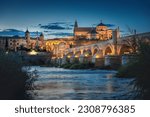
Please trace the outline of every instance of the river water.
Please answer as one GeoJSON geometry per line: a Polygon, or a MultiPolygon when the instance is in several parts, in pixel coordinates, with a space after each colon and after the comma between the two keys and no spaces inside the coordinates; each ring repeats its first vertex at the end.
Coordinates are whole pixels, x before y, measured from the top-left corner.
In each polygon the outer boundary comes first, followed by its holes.
{"type": "Polygon", "coordinates": [[[132,99],[133,90],[133,86],[131,85],[132,79],[115,78],[114,75],[117,71],[103,70],[70,70],[61,68],[43,67],[34,66],[28,71],[37,71],[36,77],[33,78],[32,88],[26,92],[30,95],[31,99],[40,100],[65,100],[69,99],[74,100],[90,100],[109,99],[132,99]]]}

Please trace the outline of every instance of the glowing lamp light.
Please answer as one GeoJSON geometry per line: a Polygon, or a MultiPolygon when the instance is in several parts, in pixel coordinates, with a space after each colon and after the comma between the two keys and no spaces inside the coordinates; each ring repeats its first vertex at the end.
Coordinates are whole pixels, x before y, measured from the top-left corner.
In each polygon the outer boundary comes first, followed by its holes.
{"type": "Polygon", "coordinates": [[[107,53],[107,55],[112,55],[112,53],[107,53]]]}
{"type": "Polygon", "coordinates": [[[77,54],[75,57],[76,58],[78,58],[77,54]]]}
{"type": "Polygon", "coordinates": [[[52,57],[52,59],[56,59],[56,57],[52,57]]]}
{"type": "Polygon", "coordinates": [[[85,57],[88,57],[88,54],[85,54],[85,57]]]}
{"type": "Polygon", "coordinates": [[[34,50],[33,50],[28,54],[33,55],[37,55],[37,52],[34,50]]]}
{"type": "Polygon", "coordinates": [[[67,58],[70,58],[72,56],[68,55],[67,58]]]}
{"type": "Polygon", "coordinates": [[[6,51],[6,54],[8,54],[8,51],[6,51]]]}
{"type": "Polygon", "coordinates": [[[41,50],[42,49],[45,47],[41,46],[41,50]]]}
{"type": "Polygon", "coordinates": [[[96,55],[96,58],[99,58],[99,55],[96,55]]]}
{"type": "Polygon", "coordinates": [[[128,52],[124,52],[124,54],[131,54],[128,52]]]}

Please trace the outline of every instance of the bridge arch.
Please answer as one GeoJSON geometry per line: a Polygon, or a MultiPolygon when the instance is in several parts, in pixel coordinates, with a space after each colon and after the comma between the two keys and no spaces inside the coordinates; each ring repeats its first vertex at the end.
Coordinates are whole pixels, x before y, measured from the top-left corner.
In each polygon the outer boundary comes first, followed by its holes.
{"type": "Polygon", "coordinates": [[[93,51],[93,55],[94,55],[99,52],[99,48],[94,48],[93,51]]]}
{"type": "Polygon", "coordinates": [[[119,54],[119,55],[128,54],[130,54],[132,52],[132,48],[129,46],[125,44],[124,44],[120,47],[119,54]]]}
{"type": "Polygon", "coordinates": [[[109,44],[108,43],[104,49],[104,55],[110,55],[114,54],[114,52],[113,45],[109,44]]]}
{"type": "Polygon", "coordinates": [[[81,54],[81,51],[76,51],[74,55],[75,58],[79,58],[81,54]]]}
{"type": "Polygon", "coordinates": [[[83,52],[84,57],[92,56],[92,52],[91,49],[85,49],[83,52]]]}
{"type": "Polygon", "coordinates": [[[73,52],[68,52],[70,53],[67,53],[66,57],[67,55],[67,58],[71,58],[73,56],[73,52]]]}

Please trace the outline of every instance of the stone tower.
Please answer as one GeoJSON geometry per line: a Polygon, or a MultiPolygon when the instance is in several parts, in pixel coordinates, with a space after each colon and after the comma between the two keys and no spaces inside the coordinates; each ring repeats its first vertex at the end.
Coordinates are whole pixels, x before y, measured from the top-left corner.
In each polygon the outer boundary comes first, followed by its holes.
{"type": "Polygon", "coordinates": [[[44,40],[44,34],[42,32],[40,35],[40,40],[43,44],[44,40]]]}
{"type": "MultiPolygon", "coordinates": [[[[77,19],[76,21],[75,19],[74,30],[74,35],[75,37],[75,32],[78,27],[77,19]]],[[[76,37],[75,38],[76,40],[76,37]]]]}
{"type": "Polygon", "coordinates": [[[41,47],[43,48],[45,46],[44,43],[44,35],[45,34],[41,33],[39,39],[41,42],[41,47]]]}
{"type": "Polygon", "coordinates": [[[25,33],[25,39],[27,44],[27,48],[31,47],[30,46],[30,31],[29,33],[28,28],[25,33]]]}
{"type": "Polygon", "coordinates": [[[75,21],[74,28],[78,28],[78,24],[76,19],[75,21]]]}
{"type": "Polygon", "coordinates": [[[112,35],[113,43],[114,45],[115,55],[119,54],[117,52],[118,39],[119,41],[120,38],[120,33],[119,26],[117,29],[113,30],[112,35]]]}
{"type": "Polygon", "coordinates": [[[118,39],[120,38],[120,31],[119,27],[117,28],[114,30],[113,29],[112,35],[113,43],[116,44],[118,39]]]}

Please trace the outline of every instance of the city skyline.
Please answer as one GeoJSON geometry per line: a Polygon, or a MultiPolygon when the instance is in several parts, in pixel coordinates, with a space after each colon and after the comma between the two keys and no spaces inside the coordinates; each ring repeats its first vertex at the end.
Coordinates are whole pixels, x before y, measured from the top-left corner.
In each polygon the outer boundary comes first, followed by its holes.
{"type": "Polygon", "coordinates": [[[74,21],[77,20],[79,25],[85,27],[90,27],[95,26],[100,23],[101,19],[105,25],[106,23],[108,27],[113,29],[119,26],[123,35],[128,34],[127,26],[132,29],[136,29],[137,33],[148,32],[150,31],[150,17],[149,13],[150,9],[149,7],[150,3],[149,0],[138,1],[136,0],[119,0],[113,1],[91,0],[87,1],[83,0],[82,1],[76,0],[57,0],[53,1],[45,0],[39,0],[33,1],[25,0],[19,1],[21,0],[10,0],[8,5],[8,0],[1,0],[0,9],[0,13],[1,17],[0,22],[0,36],[10,36],[15,35],[24,36],[24,31],[28,28],[31,33],[31,36],[35,36],[37,30],[39,33],[43,32],[46,38],[64,37],[73,35],[73,29],[74,21]]]}

